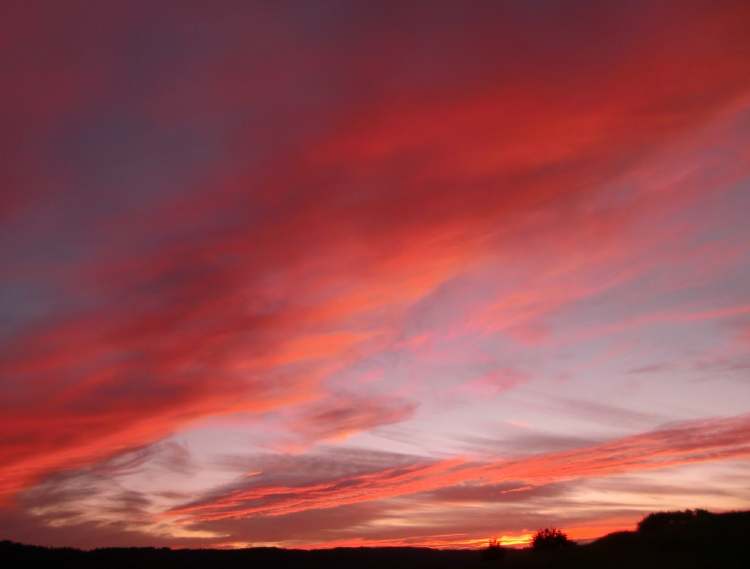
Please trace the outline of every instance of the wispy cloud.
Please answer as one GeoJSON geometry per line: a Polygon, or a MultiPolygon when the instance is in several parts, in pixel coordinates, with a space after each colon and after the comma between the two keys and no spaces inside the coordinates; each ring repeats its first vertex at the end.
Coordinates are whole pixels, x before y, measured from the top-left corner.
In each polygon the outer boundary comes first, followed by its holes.
{"type": "Polygon", "coordinates": [[[725,419],[707,420],[675,425],[633,436],[576,449],[484,464],[471,463],[460,459],[451,459],[396,468],[391,468],[305,485],[269,485],[254,481],[248,487],[200,502],[172,509],[171,515],[184,516],[193,522],[261,515],[282,515],[305,510],[335,507],[355,503],[431,491],[465,482],[472,482],[484,485],[519,481],[522,485],[537,486],[579,478],[599,477],[630,472],[639,472],[701,462],[747,457],[750,453],[750,419],[747,415],[725,419]]]}

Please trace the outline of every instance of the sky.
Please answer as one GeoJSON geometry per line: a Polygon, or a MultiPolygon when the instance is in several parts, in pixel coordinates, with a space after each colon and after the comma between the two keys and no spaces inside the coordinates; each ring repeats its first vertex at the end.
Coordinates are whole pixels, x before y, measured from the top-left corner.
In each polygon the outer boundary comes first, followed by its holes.
{"type": "Polygon", "coordinates": [[[2,70],[0,200],[0,538],[45,545],[199,547],[384,545],[477,546],[496,536],[505,544],[523,543],[536,528],[556,525],[578,540],[629,528],[650,511],[701,507],[719,511],[750,508],[750,3],[745,1],[519,2],[244,2],[72,2],[4,2],[0,27],[2,70]]]}

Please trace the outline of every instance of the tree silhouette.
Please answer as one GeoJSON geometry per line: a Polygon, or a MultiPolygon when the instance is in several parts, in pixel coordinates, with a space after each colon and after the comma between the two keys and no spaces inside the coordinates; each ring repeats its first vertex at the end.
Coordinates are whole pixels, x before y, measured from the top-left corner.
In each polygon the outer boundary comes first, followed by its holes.
{"type": "Polygon", "coordinates": [[[708,511],[700,509],[693,510],[676,511],[658,512],[650,514],[638,523],[637,529],[639,533],[650,534],[661,533],[671,531],[675,528],[683,527],[696,524],[711,517],[711,515],[708,511]]]}
{"type": "Polygon", "coordinates": [[[568,539],[567,535],[559,529],[553,528],[545,528],[537,531],[532,540],[532,548],[536,551],[548,551],[561,549],[573,545],[575,543],[568,539]]]}

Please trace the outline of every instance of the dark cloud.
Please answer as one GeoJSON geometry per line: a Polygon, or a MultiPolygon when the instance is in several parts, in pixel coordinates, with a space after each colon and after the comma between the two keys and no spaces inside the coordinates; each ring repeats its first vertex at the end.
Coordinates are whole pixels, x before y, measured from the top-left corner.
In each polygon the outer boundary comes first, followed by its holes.
{"type": "Polygon", "coordinates": [[[636,375],[656,373],[666,371],[672,369],[673,365],[663,362],[661,363],[651,364],[649,365],[632,368],[627,371],[627,373],[636,375]]]}
{"type": "Polygon", "coordinates": [[[563,484],[553,484],[541,486],[530,486],[520,483],[508,483],[484,485],[466,484],[441,488],[430,493],[430,497],[438,501],[453,502],[475,502],[481,504],[508,503],[519,502],[529,506],[540,498],[558,497],[570,491],[570,486],[563,484]]]}
{"type": "Polygon", "coordinates": [[[290,426],[303,442],[313,442],[342,439],[362,431],[368,431],[380,426],[401,422],[411,417],[415,411],[417,404],[394,398],[357,396],[341,394],[329,397],[302,412],[291,420],[290,426]]]}
{"type": "Polygon", "coordinates": [[[467,436],[463,438],[469,450],[476,452],[513,456],[560,451],[589,446],[601,441],[596,439],[535,431],[517,433],[502,438],[484,437],[475,435],[467,436]]]}

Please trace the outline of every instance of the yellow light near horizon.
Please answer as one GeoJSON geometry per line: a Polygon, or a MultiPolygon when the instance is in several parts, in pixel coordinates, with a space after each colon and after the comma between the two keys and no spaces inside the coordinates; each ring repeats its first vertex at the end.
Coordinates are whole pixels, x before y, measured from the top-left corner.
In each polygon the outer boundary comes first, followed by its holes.
{"type": "Polygon", "coordinates": [[[527,545],[531,543],[533,537],[533,533],[522,533],[524,534],[510,535],[504,535],[500,536],[499,541],[502,546],[514,547],[523,546],[527,545]]]}

